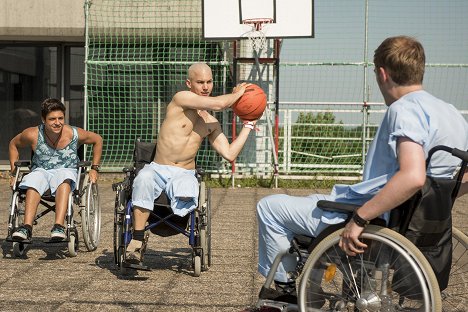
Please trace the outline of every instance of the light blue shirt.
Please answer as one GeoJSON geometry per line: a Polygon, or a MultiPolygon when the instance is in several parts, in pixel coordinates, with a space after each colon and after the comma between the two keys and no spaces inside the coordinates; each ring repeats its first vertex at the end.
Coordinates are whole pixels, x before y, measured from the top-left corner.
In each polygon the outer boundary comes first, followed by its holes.
{"type": "MultiPolygon", "coordinates": [[[[363,181],[353,185],[335,185],[330,195],[337,201],[362,205],[378,193],[399,169],[397,154],[397,138],[402,137],[408,138],[422,146],[426,157],[430,149],[438,145],[444,145],[468,151],[468,124],[459,111],[453,106],[422,90],[409,93],[390,105],[384,117],[376,135],[368,151],[363,174],[363,181]]],[[[443,151],[434,154],[427,171],[429,176],[451,178],[461,160],[443,151]]],[[[325,212],[322,220],[333,223],[342,217],[337,218],[336,213],[325,212]]]]}

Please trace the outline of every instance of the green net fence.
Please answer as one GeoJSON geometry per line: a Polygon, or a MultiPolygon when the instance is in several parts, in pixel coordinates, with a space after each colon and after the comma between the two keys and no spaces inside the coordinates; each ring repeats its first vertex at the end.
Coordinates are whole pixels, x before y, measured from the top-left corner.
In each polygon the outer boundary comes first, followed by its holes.
{"type": "MultiPolygon", "coordinates": [[[[315,38],[290,38],[282,40],[281,46],[278,78],[272,64],[235,64],[233,56],[251,55],[252,51],[242,41],[235,45],[227,41],[207,41],[202,38],[202,0],[94,0],[86,2],[86,108],[88,129],[100,133],[104,139],[103,165],[107,171],[118,171],[132,162],[133,141],[137,138],[150,142],[157,139],[159,126],[164,118],[165,107],[175,92],[184,89],[187,69],[193,62],[206,62],[212,67],[214,76],[214,96],[229,92],[235,82],[248,81],[260,84],[269,97],[269,108],[259,123],[260,131],[250,137],[234,167],[220,157],[204,142],[197,156],[197,163],[208,172],[230,174],[233,170],[238,174],[273,174],[275,158],[273,154],[274,144],[278,145],[278,169],[282,176],[348,177],[353,179],[359,177],[364,163],[367,148],[386,109],[374,78],[372,61],[373,51],[383,39],[389,36],[404,34],[417,37],[425,47],[427,64],[424,84],[429,92],[455,105],[464,115],[468,114],[468,89],[465,85],[468,80],[468,41],[464,40],[468,24],[464,12],[468,12],[468,1],[457,0],[446,2],[436,0],[394,1],[374,0],[350,1],[330,0],[314,1],[314,20],[315,38]],[[275,130],[275,103],[279,106],[277,118],[278,126],[275,130]]],[[[239,121],[235,120],[234,130],[232,111],[215,113],[230,141],[240,129],[239,121]]],[[[268,46],[262,56],[269,57],[273,55],[274,40],[268,40],[268,46]]]]}
{"type": "MultiPolygon", "coordinates": [[[[218,44],[202,41],[200,33],[201,25],[200,7],[193,7],[193,1],[113,1],[88,1],[86,7],[87,19],[86,96],[88,128],[102,135],[105,141],[103,153],[103,166],[109,170],[119,170],[124,166],[131,164],[134,141],[138,138],[144,141],[155,141],[165,113],[165,107],[175,92],[184,89],[187,69],[193,62],[206,62],[212,67],[215,87],[213,91],[214,95],[223,93],[227,79],[223,77],[222,53],[218,44]]],[[[217,157],[207,148],[203,148],[198,156],[208,163],[219,162],[217,157]]]]}

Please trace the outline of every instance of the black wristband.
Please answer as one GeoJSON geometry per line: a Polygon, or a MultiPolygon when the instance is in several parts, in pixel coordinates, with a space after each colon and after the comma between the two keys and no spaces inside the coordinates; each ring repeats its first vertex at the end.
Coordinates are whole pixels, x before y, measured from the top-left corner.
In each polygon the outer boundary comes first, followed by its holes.
{"type": "Polygon", "coordinates": [[[94,171],[100,172],[100,167],[101,169],[100,165],[94,164],[92,166],[91,164],[91,169],[96,170],[94,171]]]}
{"type": "Polygon", "coordinates": [[[355,223],[359,226],[362,227],[366,227],[369,223],[369,221],[364,219],[358,215],[357,210],[358,209],[354,210],[352,218],[355,223]]]}

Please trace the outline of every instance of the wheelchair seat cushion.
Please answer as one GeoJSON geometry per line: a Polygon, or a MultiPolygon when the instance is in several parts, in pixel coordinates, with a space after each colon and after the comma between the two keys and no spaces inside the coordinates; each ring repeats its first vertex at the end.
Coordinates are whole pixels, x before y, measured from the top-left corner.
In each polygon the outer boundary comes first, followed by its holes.
{"type": "Polygon", "coordinates": [[[66,180],[70,181],[71,189],[72,191],[75,190],[77,177],[78,174],[76,169],[68,168],[63,168],[46,170],[41,168],[37,168],[25,175],[19,185],[19,189],[25,189],[32,188],[36,190],[42,196],[46,191],[50,189],[51,196],[55,196],[55,193],[58,187],[66,180]]]}

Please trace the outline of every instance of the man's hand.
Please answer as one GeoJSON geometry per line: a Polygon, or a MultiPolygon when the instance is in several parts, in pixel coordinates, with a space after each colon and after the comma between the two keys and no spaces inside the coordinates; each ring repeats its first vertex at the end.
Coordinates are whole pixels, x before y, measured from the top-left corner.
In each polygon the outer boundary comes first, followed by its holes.
{"type": "Polygon", "coordinates": [[[250,84],[251,83],[248,83],[244,82],[239,84],[233,88],[233,93],[232,91],[233,95],[235,93],[241,92],[241,95],[243,95],[246,89],[250,84]]]}
{"type": "Polygon", "coordinates": [[[98,177],[98,172],[96,170],[92,169],[89,172],[89,181],[93,183],[97,183],[98,177]]]}
{"type": "Polygon", "coordinates": [[[339,244],[340,248],[344,251],[350,256],[356,256],[356,254],[364,253],[364,249],[368,246],[360,241],[359,242],[359,237],[365,228],[359,226],[351,219],[346,225],[341,235],[341,238],[339,244]]]}

